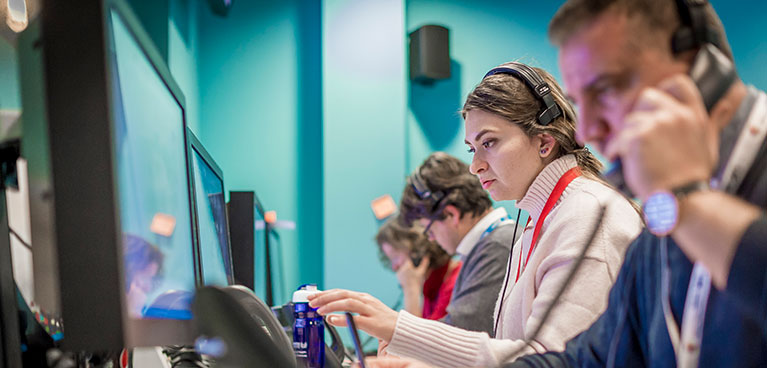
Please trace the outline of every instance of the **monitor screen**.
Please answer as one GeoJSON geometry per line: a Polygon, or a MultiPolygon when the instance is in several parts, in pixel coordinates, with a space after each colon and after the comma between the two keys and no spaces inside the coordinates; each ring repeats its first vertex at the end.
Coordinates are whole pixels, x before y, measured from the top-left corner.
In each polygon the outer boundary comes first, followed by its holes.
{"type": "Polygon", "coordinates": [[[218,168],[196,139],[191,139],[193,146],[192,161],[195,195],[198,235],[202,273],[202,280],[205,285],[214,285],[225,286],[231,284],[233,280],[233,271],[231,258],[226,207],[223,180],[218,168]]]}
{"type": "Polygon", "coordinates": [[[123,236],[125,290],[128,315],[135,318],[191,319],[190,303],[196,285],[191,210],[186,153],[184,110],[153,65],[118,11],[112,9],[109,19],[112,40],[110,46],[113,110],[113,126],[117,190],[119,197],[119,217],[123,236]]]}

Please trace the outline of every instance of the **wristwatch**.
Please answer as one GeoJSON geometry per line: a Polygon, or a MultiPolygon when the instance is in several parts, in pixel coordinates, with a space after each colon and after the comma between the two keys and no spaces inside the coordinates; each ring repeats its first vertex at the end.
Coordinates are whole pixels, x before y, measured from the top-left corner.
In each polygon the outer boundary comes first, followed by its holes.
{"type": "Polygon", "coordinates": [[[710,189],[709,182],[704,180],[697,180],[682,186],[675,188],[670,191],[663,190],[652,193],[643,204],[642,207],[647,228],[653,234],[657,236],[665,236],[671,233],[678,223],[679,211],[679,201],[686,196],[697,191],[706,190],[710,189]]]}

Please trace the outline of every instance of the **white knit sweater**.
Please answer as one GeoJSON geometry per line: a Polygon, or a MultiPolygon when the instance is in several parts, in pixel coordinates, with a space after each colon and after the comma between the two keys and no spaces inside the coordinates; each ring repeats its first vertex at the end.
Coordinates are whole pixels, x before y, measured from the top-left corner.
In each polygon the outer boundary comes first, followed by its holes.
{"type": "Polygon", "coordinates": [[[501,309],[496,339],[491,339],[488,334],[463,330],[438,322],[421,319],[400,311],[394,334],[387,349],[390,354],[414,358],[441,367],[493,367],[522,355],[562,350],[567,341],[591,325],[606,308],[609,289],[617,277],[627,247],[641,230],[642,224],[639,216],[626,199],[599,182],[580,176],[571,182],[545,220],[536,246],[527,266],[523,266],[519,281],[515,283],[520,254],[524,254],[523,264],[531,244],[533,229],[550,194],[560,177],[569,169],[576,166],[575,156],[568,155],[554,161],[542,170],[517,206],[530,214],[531,220],[520,241],[514,246],[503,305],[499,306],[500,296],[496,302],[496,314],[501,309]],[[535,340],[526,345],[524,341],[530,338],[584,246],[597,222],[600,208],[606,204],[605,216],[595,239],[574,279],[562,296],[535,340]]]}

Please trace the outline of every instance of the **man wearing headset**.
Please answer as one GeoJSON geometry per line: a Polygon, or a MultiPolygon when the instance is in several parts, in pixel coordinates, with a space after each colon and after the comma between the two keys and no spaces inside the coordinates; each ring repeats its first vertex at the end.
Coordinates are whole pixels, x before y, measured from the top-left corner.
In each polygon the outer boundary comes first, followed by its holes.
{"type": "Polygon", "coordinates": [[[620,160],[625,183],[642,202],[648,229],[631,246],[617,282],[611,290],[608,309],[590,328],[569,342],[565,352],[523,357],[511,367],[586,366],[667,366],[676,361],[678,366],[767,366],[767,343],[765,315],[767,308],[767,219],[763,211],[767,204],[767,94],[739,81],[731,65],[732,57],[720,22],[712,7],[704,1],[640,0],[568,0],[559,10],[548,27],[551,40],[560,47],[560,63],[566,88],[580,110],[578,131],[580,139],[596,145],[609,159],[620,160]]]}
{"type": "Polygon", "coordinates": [[[507,262],[514,235],[514,222],[509,219],[506,210],[502,208],[493,209],[491,200],[476,176],[470,173],[468,165],[456,158],[442,152],[437,152],[430,155],[409,178],[401,199],[401,218],[407,222],[420,221],[430,239],[435,240],[449,254],[458,254],[462,257],[463,265],[456,281],[451,299],[447,309],[448,315],[442,320],[446,323],[463,329],[493,333],[493,309],[505,276],[507,262]]]}

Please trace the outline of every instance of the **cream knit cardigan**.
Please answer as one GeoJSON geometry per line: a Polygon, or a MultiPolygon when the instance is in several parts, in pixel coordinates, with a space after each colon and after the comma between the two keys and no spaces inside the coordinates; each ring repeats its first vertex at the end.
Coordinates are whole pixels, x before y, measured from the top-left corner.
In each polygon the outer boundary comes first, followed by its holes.
{"type": "Polygon", "coordinates": [[[496,300],[496,317],[501,310],[496,339],[491,339],[488,334],[459,329],[440,322],[418,318],[404,311],[399,312],[395,331],[387,349],[389,354],[413,358],[441,367],[494,367],[523,355],[563,350],[566,342],[590,326],[606,308],[609,291],[617,276],[628,245],[640,233],[642,226],[641,218],[625,198],[602,183],[580,176],[571,182],[545,220],[535,249],[525,268],[524,262],[532,241],[533,229],[550,194],[560,177],[569,169],[576,166],[575,156],[567,155],[552,162],[541,171],[517,206],[529,213],[532,219],[513,249],[510,272],[506,279],[507,286],[502,305],[496,300]],[[530,338],[584,246],[598,219],[600,207],[607,205],[602,224],[583,263],[535,340],[526,345],[524,341],[530,338]],[[519,280],[515,284],[520,254],[524,265],[519,280]]]}

